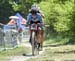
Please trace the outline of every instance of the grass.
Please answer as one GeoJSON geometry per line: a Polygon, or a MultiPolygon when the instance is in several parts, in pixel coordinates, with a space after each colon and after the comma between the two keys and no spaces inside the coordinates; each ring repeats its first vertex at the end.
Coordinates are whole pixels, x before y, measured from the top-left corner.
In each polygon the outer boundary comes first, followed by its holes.
{"type": "Polygon", "coordinates": [[[54,38],[52,39],[47,40],[46,39],[45,44],[49,45],[52,44],[62,44],[60,45],[66,44],[69,40],[69,38],[54,38]]]}
{"type": "Polygon", "coordinates": [[[20,55],[29,53],[29,48],[25,47],[17,47],[17,48],[9,50],[5,50],[0,52],[0,60],[3,59],[5,59],[5,57],[12,56],[20,56],[20,55]]]}

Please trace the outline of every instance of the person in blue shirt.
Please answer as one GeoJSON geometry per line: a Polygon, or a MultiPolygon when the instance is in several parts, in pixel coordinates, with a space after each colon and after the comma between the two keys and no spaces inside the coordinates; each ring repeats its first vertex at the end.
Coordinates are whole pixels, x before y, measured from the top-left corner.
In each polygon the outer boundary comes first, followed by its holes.
{"type": "Polygon", "coordinates": [[[41,23],[43,22],[42,19],[41,13],[40,15],[37,11],[37,9],[38,8],[34,7],[32,8],[31,9],[31,10],[27,17],[27,23],[31,22],[31,20],[35,19],[41,23]]]}
{"type": "MultiPolygon", "coordinates": [[[[39,23],[41,24],[39,25],[41,28],[42,29],[44,28],[42,26],[43,22],[42,18],[41,13],[40,15],[37,11],[37,8],[36,7],[32,7],[30,12],[27,17],[27,24],[30,25],[34,23],[34,20],[37,20],[38,24],[39,23]]],[[[30,29],[30,38],[29,42],[32,43],[31,38],[32,36],[31,35],[32,33],[30,29]]]]}

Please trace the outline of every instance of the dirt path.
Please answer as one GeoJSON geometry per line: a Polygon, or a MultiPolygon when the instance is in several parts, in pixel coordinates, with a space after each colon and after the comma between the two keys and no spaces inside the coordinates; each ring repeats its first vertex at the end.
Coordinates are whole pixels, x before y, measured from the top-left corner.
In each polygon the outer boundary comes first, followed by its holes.
{"type": "MultiPolygon", "coordinates": [[[[24,56],[12,56],[8,58],[9,59],[9,61],[27,61],[28,60],[28,61],[51,61],[52,60],[52,61],[75,61],[75,45],[58,45],[58,44],[53,44],[51,45],[51,44],[50,45],[45,45],[43,51],[40,51],[40,54],[36,56],[32,56],[32,54],[31,53],[29,53],[24,56]],[[44,58],[46,58],[44,59],[44,58]],[[44,53],[43,52],[44,52],[44,53]],[[42,54],[43,53],[43,54],[42,54]]],[[[25,47],[28,47],[31,48],[31,45],[27,42],[26,43],[23,43],[20,46],[25,46],[25,47]]]]}
{"type": "MultiPolygon", "coordinates": [[[[48,46],[50,47],[46,46],[48,47],[44,47],[42,51],[39,52],[39,55],[33,56],[32,57],[32,53],[29,53],[24,56],[23,55],[21,56],[12,56],[8,57],[9,61],[25,61],[32,58],[38,58],[45,50],[46,49],[48,48],[53,49],[58,47],[53,47],[55,48],[48,46]]],[[[31,46],[28,41],[27,39],[27,41],[23,41],[19,46],[24,46],[30,48],[31,48],[31,46]]]]}
{"type": "MultiPolygon", "coordinates": [[[[36,58],[40,56],[40,53],[41,55],[44,51],[45,50],[44,48],[43,51],[41,51],[40,50],[39,55],[34,56],[33,57],[31,53],[27,54],[24,56],[13,56],[7,58],[11,61],[26,61],[28,59],[32,58],[36,58]]],[[[20,45],[18,46],[23,46],[31,48],[31,44],[30,46],[29,42],[25,42],[27,43],[23,43],[20,45]]]]}
{"type": "MultiPolygon", "coordinates": [[[[53,45],[49,44],[51,45],[44,45],[44,47],[43,51],[40,51],[39,55],[35,56],[31,56],[33,55],[30,53],[29,53],[24,56],[23,55],[19,56],[14,56],[8,57],[9,60],[7,61],[28,61],[26,60],[30,61],[33,61],[33,60],[36,61],[51,61],[49,60],[58,61],[63,61],[67,60],[70,61],[74,59],[75,57],[75,53],[74,55],[75,49],[75,45],[64,45],[52,44],[53,45]],[[44,53],[44,54],[41,53],[45,52],[44,53]],[[51,57],[50,58],[50,56],[51,56],[51,57]],[[68,57],[69,57],[69,58],[68,59],[68,57]],[[45,58],[45,59],[44,60],[44,58],[45,58]],[[41,60],[38,60],[39,59],[41,60]],[[32,60],[31,60],[31,59],[32,59],[32,60]]],[[[30,48],[31,48],[31,46],[28,41],[24,41],[26,42],[21,42],[23,43],[18,46],[24,46],[30,48]]]]}
{"type": "Polygon", "coordinates": [[[38,57],[36,58],[30,59],[27,61],[75,61],[75,45],[51,45],[47,46],[47,45],[44,47],[45,49],[45,52],[38,57]],[[46,46],[48,48],[45,48],[46,46]]]}
{"type": "Polygon", "coordinates": [[[40,52],[40,54],[36,56],[31,56],[33,55],[29,54],[25,56],[14,56],[10,57],[10,61],[26,61],[26,60],[31,58],[35,58],[39,57],[39,55],[44,51],[40,52]]]}

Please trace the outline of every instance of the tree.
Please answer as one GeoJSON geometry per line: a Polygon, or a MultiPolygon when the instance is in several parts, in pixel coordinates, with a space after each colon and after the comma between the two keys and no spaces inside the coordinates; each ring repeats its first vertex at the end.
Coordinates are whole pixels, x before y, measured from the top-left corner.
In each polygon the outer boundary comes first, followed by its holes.
{"type": "MultiPolygon", "coordinates": [[[[71,40],[73,36],[74,37],[75,37],[75,24],[74,26],[75,22],[74,19],[75,21],[75,8],[74,10],[75,6],[75,1],[73,0],[42,0],[44,1],[40,2],[39,6],[42,8],[40,9],[44,11],[43,12],[45,15],[45,21],[44,19],[45,23],[46,23],[50,25],[50,29],[48,33],[49,34],[51,29],[52,29],[58,33],[57,36],[59,34],[64,37],[68,37],[70,39],[71,37],[71,40]]],[[[48,27],[48,29],[49,29],[49,28],[48,27]]],[[[53,33],[54,33],[54,32],[53,31],[53,33]]],[[[51,34],[51,36],[52,36],[52,35],[51,34]]],[[[74,38],[73,38],[73,39],[74,39],[74,38]]]]}
{"type": "Polygon", "coordinates": [[[51,26],[55,27],[54,28],[57,32],[66,31],[70,30],[69,25],[71,20],[70,16],[71,18],[71,12],[74,10],[72,9],[74,4],[74,0],[68,1],[70,0],[63,0],[65,1],[59,0],[44,0],[46,1],[42,1],[39,5],[43,11],[45,15],[46,19],[45,17],[45,22],[51,26]],[[61,2],[65,3],[63,4],[59,2],[61,2]]]}
{"type": "Polygon", "coordinates": [[[12,16],[14,12],[12,6],[10,5],[8,0],[0,0],[0,22],[3,23],[7,23],[9,20],[8,16],[9,17],[11,14],[12,16]]]}

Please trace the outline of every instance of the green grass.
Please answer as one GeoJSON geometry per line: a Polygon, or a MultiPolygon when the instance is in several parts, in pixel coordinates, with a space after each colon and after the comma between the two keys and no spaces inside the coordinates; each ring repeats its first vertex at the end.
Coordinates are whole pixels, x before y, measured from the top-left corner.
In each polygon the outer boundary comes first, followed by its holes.
{"type": "Polygon", "coordinates": [[[45,44],[49,45],[50,44],[62,44],[60,45],[66,44],[69,40],[69,38],[53,38],[55,39],[50,39],[45,41],[45,44]]]}
{"type": "Polygon", "coordinates": [[[4,59],[5,57],[12,56],[18,56],[16,55],[20,56],[20,55],[29,53],[30,49],[29,51],[29,48],[25,47],[17,47],[17,48],[9,50],[5,50],[0,52],[0,59],[4,59]]]}

